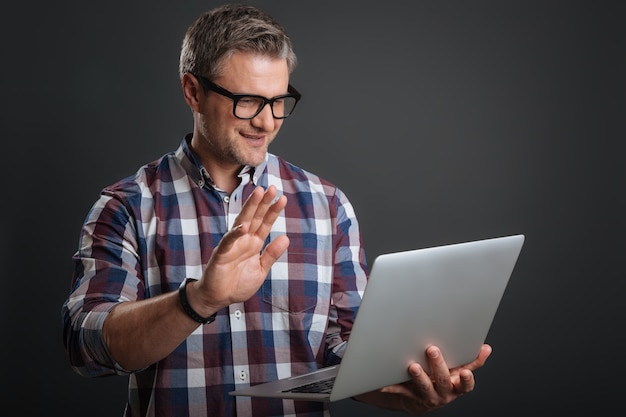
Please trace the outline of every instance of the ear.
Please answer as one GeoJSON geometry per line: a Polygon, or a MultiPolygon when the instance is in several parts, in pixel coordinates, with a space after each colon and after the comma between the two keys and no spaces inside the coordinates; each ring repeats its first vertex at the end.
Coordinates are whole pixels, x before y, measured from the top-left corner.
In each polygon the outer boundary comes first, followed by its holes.
{"type": "Polygon", "coordinates": [[[189,73],[185,73],[182,78],[181,82],[183,91],[184,98],[187,103],[192,110],[198,112],[201,104],[205,96],[204,91],[198,80],[194,76],[189,73]]]}

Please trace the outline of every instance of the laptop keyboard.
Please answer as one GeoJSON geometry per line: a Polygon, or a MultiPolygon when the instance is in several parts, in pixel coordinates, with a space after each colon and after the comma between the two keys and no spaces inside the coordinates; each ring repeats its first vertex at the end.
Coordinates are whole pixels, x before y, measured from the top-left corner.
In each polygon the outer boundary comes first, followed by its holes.
{"type": "Polygon", "coordinates": [[[330,393],[332,389],[335,379],[335,377],[330,377],[330,378],[306,384],[285,390],[282,392],[301,393],[330,393]]]}

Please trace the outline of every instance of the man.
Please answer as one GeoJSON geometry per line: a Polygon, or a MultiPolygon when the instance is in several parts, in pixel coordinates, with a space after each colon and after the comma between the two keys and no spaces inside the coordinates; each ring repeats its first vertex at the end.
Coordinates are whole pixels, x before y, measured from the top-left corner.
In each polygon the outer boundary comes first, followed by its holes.
{"type": "MultiPolygon", "coordinates": [[[[63,306],[64,339],[72,367],[83,376],[130,375],[126,416],[236,416],[329,415],[325,404],[228,396],[229,390],[297,374],[340,362],[366,283],[366,264],[357,219],[345,194],[330,183],[268,152],[268,148],[301,96],[288,80],[297,62],[288,37],[278,23],[256,8],[229,4],[204,13],[189,27],[181,48],[180,73],[183,95],[193,114],[193,132],[185,137],[176,151],[140,168],[136,174],[104,189],[85,220],[75,261],[72,291],[63,306]]],[[[472,371],[483,365],[491,350],[485,344],[475,362],[450,371],[436,346],[428,348],[433,374],[428,376],[417,363],[408,367],[413,380],[359,396],[357,400],[418,415],[446,404],[475,387],[472,371]]]]}

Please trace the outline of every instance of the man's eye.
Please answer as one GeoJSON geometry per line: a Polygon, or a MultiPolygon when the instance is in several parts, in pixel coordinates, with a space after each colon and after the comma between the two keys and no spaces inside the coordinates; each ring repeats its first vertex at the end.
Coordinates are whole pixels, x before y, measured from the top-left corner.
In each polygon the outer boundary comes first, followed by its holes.
{"type": "Polygon", "coordinates": [[[252,106],[258,106],[260,102],[261,101],[257,98],[251,97],[244,97],[239,100],[238,103],[239,106],[247,107],[252,106]]]}

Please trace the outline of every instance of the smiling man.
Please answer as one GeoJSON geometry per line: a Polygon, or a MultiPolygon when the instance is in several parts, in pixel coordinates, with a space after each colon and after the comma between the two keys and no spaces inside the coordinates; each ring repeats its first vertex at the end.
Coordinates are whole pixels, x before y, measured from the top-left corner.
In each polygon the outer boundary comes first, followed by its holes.
{"type": "MultiPolygon", "coordinates": [[[[130,375],[126,416],[319,416],[329,414],[326,404],[228,396],[232,390],[340,363],[367,281],[367,268],[357,219],[347,196],[331,183],[268,152],[268,148],[300,99],[300,93],[288,81],[297,61],[290,40],[281,26],[272,18],[254,7],[227,4],[204,13],[189,27],[183,43],[179,68],[183,95],[193,114],[194,127],[175,151],[139,168],[135,174],[105,188],[91,209],[82,227],[71,291],[62,308],[65,344],[73,370],[84,376],[130,375]]],[[[407,369],[413,380],[359,396],[357,400],[417,415],[442,406],[474,388],[473,370],[483,365],[491,350],[486,344],[474,362],[450,370],[436,347],[429,347],[431,376],[415,363],[407,369]]]]}
{"type": "Polygon", "coordinates": [[[215,76],[213,82],[207,77],[190,72],[183,72],[182,81],[185,98],[194,114],[194,129],[191,146],[200,158],[216,185],[231,193],[239,183],[237,175],[242,166],[258,166],[264,161],[269,145],[276,137],[285,117],[292,112],[300,95],[288,93],[289,69],[286,59],[274,57],[246,51],[235,51],[220,67],[219,75],[215,76]],[[254,93],[254,95],[234,94],[230,91],[254,93]]]}

